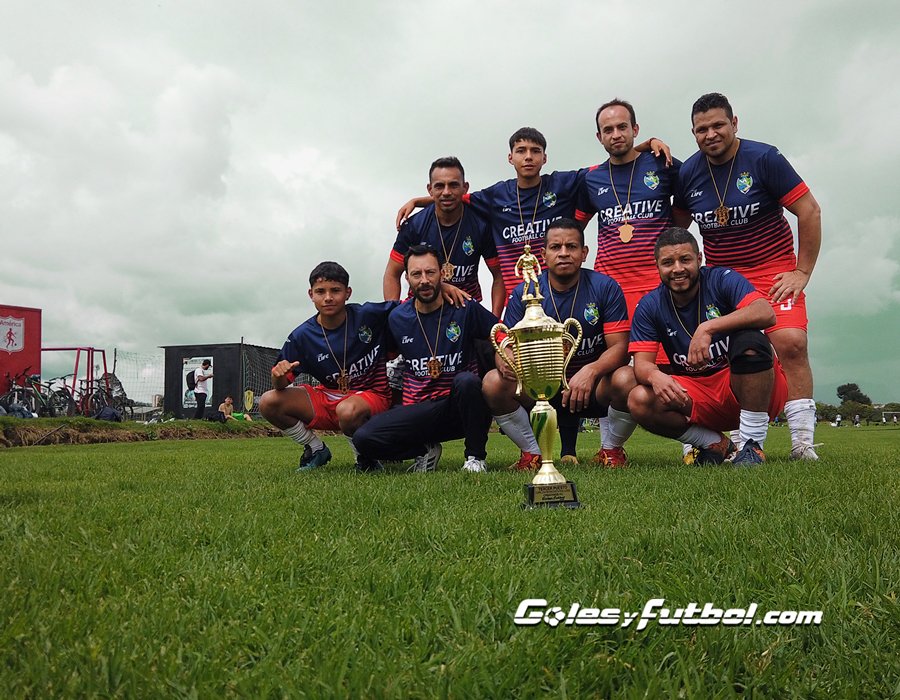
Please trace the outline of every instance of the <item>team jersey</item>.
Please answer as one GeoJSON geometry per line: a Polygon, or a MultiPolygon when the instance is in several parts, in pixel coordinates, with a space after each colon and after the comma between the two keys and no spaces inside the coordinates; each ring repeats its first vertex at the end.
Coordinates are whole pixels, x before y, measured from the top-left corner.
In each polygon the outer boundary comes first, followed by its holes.
{"type": "Polygon", "coordinates": [[[699,292],[686,307],[676,307],[668,288],[662,283],[639,301],[632,321],[629,352],[650,352],[656,355],[661,344],[671,364],[673,374],[683,376],[700,376],[711,375],[728,367],[727,355],[729,338],[727,334],[714,334],[709,349],[710,361],[705,368],[693,369],[687,365],[687,356],[692,336],[701,322],[728,314],[749,304],[758,299],[765,299],[744,276],[730,268],[700,267],[699,292]]]}
{"type": "MultiPolygon", "coordinates": [[[[567,381],[584,366],[597,360],[606,349],[605,334],[629,332],[629,324],[624,295],[618,283],[606,275],[582,267],[580,274],[580,281],[576,286],[564,292],[556,292],[550,287],[547,270],[538,275],[538,284],[543,298],[541,305],[547,315],[561,322],[571,317],[580,322],[583,333],[581,342],[567,369],[566,375],[567,381]]],[[[524,317],[525,303],[521,299],[524,288],[523,282],[513,292],[508,301],[504,317],[504,324],[511,328],[524,317]]]]}
{"type": "Polygon", "coordinates": [[[671,167],[666,167],[664,158],[645,151],[630,163],[612,166],[612,182],[610,176],[609,160],[588,170],[579,188],[575,216],[578,221],[586,222],[598,213],[598,241],[594,269],[610,276],[627,292],[647,291],[654,288],[659,281],[654,254],[654,246],[660,233],[672,225],[671,201],[681,163],[675,159],[671,167]],[[623,241],[619,228],[627,221],[634,228],[631,240],[623,241]]]}
{"type": "Polygon", "coordinates": [[[497,323],[496,317],[475,300],[468,300],[463,307],[454,307],[445,302],[439,309],[428,313],[417,313],[414,301],[406,302],[397,307],[389,316],[389,326],[397,347],[404,359],[404,366],[402,399],[403,405],[419,403],[425,400],[442,398],[450,394],[454,377],[460,372],[467,371],[477,373],[477,362],[474,347],[474,339],[488,339],[491,328],[497,323]],[[429,363],[433,354],[441,363],[441,372],[437,378],[430,376],[429,363]]]}
{"type": "Polygon", "coordinates": [[[391,259],[402,264],[406,253],[412,245],[427,244],[435,249],[446,253],[449,260],[454,266],[454,273],[450,283],[468,293],[479,302],[483,299],[478,277],[479,256],[484,258],[487,265],[493,269],[500,264],[488,222],[471,208],[464,205],[462,219],[457,223],[445,228],[439,224],[435,212],[435,205],[431,204],[411,217],[402,224],[390,255],[391,259]]]}
{"type": "Polygon", "coordinates": [[[741,138],[734,160],[721,165],[710,165],[702,152],[695,153],[681,167],[673,206],[689,212],[698,225],[703,239],[706,263],[711,266],[727,266],[743,271],[753,268],[778,266],[792,270],[796,264],[792,230],[783,213],[783,207],[791,205],[810,190],[781,153],[773,146],[741,138]],[[718,225],[715,211],[720,205],[716,187],[729,211],[728,224],[718,225]],[[716,185],[710,178],[710,168],[716,185]]]}
{"type": "Polygon", "coordinates": [[[515,274],[515,265],[523,250],[524,244],[530,244],[532,253],[543,263],[543,238],[546,230],[552,221],[565,217],[574,218],[577,190],[586,170],[573,171],[558,171],[542,175],[540,184],[534,187],[517,189],[517,181],[513,179],[499,182],[481,191],[466,194],[463,199],[489,221],[506,290],[512,290],[520,281],[515,274]]]}
{"type": "Polygon", "coordinates": [[[337,381],[342,365],[349,375],[351,391],[368,390],[387,397],[391,396],[386,373],[386,353],[394,347],[388,329],[388,314],[399,304],[395,300],[375,303],[346,304],[347,318],[337,329],[326,330],[319,323],[315,315],[296,328],[288,337],[277,360],[297,361],[301,364],[293,372],[310,374],[329,389],[338,389],[337,381]],[[344,362],[346,347],[346,365],[344,362]]]}

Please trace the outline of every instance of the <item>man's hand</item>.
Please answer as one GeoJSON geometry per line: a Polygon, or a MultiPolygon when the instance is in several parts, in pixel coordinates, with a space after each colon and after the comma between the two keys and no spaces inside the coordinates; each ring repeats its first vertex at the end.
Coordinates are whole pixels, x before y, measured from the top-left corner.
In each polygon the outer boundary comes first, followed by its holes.
{"type": "Polygon", "coordinates": [[[518,378],[512,367],[514,364],[514,355],[513,351],[510,347],[506,347],[503,352],[503,358],[495,352],[495,364],[498,371],[504,379],[511,381],[518,382],[518,378]]]}
{"type": "Polygon", "coordinates": [[[671,409],[682,411],[687,405],[689,400],[689,396],[686,389],[679,384],[672,376],[656,371],[650,380],[652,389],[657,400],[667,407],[671,409]]]}
{"type": "Polygon", "coordinates": [[[780,303],[786,300],[794,300],[806,287],[810,279],[810,275],[803,271],[795,268],[793,271],[780,273],[774,276],[775,282],[769,291],[772,303],[780,303]]]}
{"type": "Polygon", "coordinates": [[[291,383],[287,376],[290,373],[300,364],[299,361],[289,362],[286,360],[281,360],[271,369],[271,375],[273,388],[277,390],[283,389],[291,383]]]}
{"type": "Polygon", "coordinates": [[[396,227],[399,231],[401,225],[403,224],[416,209],[416,198],[410,200],[399,209],[396,219],[396,227]]]}
{"type": "Polygon", "coordinates": [[[635,150],[639,152],[651,152],[656,158],[661,154],[665,156],[665,163],[666,167],[671,167],[673,162],[669,146],[660,139],[653,137],[635,146],[635,150]]]}
{"type": "Polygon", "coordinates": [[[452,306],[457,307],[463,307],[468,300],[472,299],[471,295],[455,286],[443,281],[441,285],[443,299],[452,306]]]}
{"type": "Polygon", "coordinates": [[[589,405],[596,381],[596,371],[589,365],[580,369],[568,382],[569,390],[562,393],[562,406],[569,409],[573,413],[577,413],[586,409],[589,405]]]}
{"type": "Polygon", "coordinates": [[[712,334],[705,323],[701,323],[695,331],[690,343],[687,358],[687,362],[690,367],[698,370],[702,369],[708,365],[711,358],[709,351],[709,347],[712,341],[712,334]]]}

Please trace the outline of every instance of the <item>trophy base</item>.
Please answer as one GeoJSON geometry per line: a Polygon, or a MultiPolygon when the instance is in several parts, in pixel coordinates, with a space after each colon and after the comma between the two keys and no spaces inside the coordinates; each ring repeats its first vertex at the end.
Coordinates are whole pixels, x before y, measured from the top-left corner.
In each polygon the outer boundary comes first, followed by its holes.
{"type": "Polygon", "coordinates": [[[524,484],[525,502],[521,506],[526,509],[541,507],[551,507],[580,508],[580,503],[577,498],[575,483],[571,481],[566,481],[562,483],[542,484],[524,484]]]}

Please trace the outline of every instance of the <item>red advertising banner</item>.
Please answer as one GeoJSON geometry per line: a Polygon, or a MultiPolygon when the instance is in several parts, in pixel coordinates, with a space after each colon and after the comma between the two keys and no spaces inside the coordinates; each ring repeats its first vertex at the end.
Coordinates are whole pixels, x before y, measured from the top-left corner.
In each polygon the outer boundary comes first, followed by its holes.
{"type": "Polygon", "coordinates": [[[30,374],[41,374],[41,309],[0,304],[0,392],[5,392],[8,388],[7,374],[11,377],[26,371],[30,374]]]}

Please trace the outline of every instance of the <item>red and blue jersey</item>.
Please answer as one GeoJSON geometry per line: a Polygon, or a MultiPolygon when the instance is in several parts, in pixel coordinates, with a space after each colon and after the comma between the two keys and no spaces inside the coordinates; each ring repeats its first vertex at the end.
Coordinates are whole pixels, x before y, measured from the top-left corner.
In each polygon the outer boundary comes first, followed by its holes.
{"type": "Polygon", "coordinates": [[[587,170],[573,171],[558,171],[542,175],[540,184],[531,188],[517,188],[517,181],[513,179],[499,182],[483,190],[465,195],[464,200],[489,221],[499,259],[503,280],[507,290],[513,289],[520,281],[515,274],[515,265],[523,250],[525,244],[530,244],[532,254],[536,255],[543,266],[543,239],[546,230],[554,220],[565,217],[573,218],[578,187],[587,170]]]}
{"type": "Polygon", "coordinates": [[[782,211],[810,190],[784,156],[773,146],[741,138],[735,160],[719,165],[709,164],[705,155],[698,151],[681,166],[673,206],[689,212],[698,225],[702,236],[706,263],[711,266],[726,266],[742,270],[776,267],[792,270],[796,264],[792,230],[782,211]],[[729,210],[727,224],[718,224],[715,211],[721,204],[715,187],[729,210]],[[710,169],[716,184],[711,180],[710,169]]]}
{"type": "Polygon", "coordinates": [[[402,403],[408,405],[449,396],[454,378],[459,372],[468,371],[476,373],[478,369],[474,344],[474,339],[488,339],[491,328],[498,322],[493,314],[473,299],[461,307],[454,307],[445,302],[439,309],[427,313],[417,312],[414,300],[401,304],[389,315],[389,326],[397,348],[404,358],[403,390],[402,403]],[[429,369],[429,361],[434,355],[441,363],[441,374],[437,377],[431,377],[429,369]]]}
{"type": "Polygon", "coordinates": [[[598,241],[594,269],[615,279],[625,292],[647,291],[654,288],[659,281],[654,254],[654,246],[660,233],[673,224],[671,203],[681,162],[676,160],[671,167],[666,167],[664,158],[645,151],[630,163],[610,166],[609,160],[588,170],[579,188],[575,218],[585,223],[598,214],[598,241]],[[619,229],[626,222],[634,227],[631,240],[623,241],[619,229]]]}
{"type": "Polygon", "coordinates": [[[446,251],[447,258],[454,266],[454,273],[450,283],[468,293],[478,301],[482,301],[482,293],[478,278],[479,257],[483,257],[488,267],[495,268],[499,263],[493,237],[488,222],[470,207],[464,206],[463,215],[459,222],[447,227],[441,226],[435,214],[435,205],[431,204],[402,223],[390,255],[391,259],[402,264],[406,253],[412,245],[426,244],[442,252],[446,251]]]}
{"type": "Polygon", "coordinates": [[[395,300],[375,303],[346,304],[347,320],[336,329],[328,330],[319,324],[317,315],[310,318],[290,333],[277,359],[301,363],[294,373],[308,373],[329,389],[338,389],[337,379],[343,366],[349,376],[351,391],[367,390],[389,398],[391,394],[388,384],[386,370],[386,353],[394,348],[388,327],[389,314],[399,304],[395,300]]]}
{"type": "MultiPolygon", "coordinates": [[[[584,366],[597,360],[606,349],[605,334],[629,332],[629,323],[624,294],[616,281],[604,274],[583,268],[580,272],[580,283],[568,290],[559,293],[551,289],[546,270],[538,276],[538,284],[543,298],[541,305],[546,314],[561,323],[571,316],[580,322],[583,333],[581,342],[567,369],[566,375],[568,379],[584,366]]],[[[511,293],[504,315],[504,322],[510,329],[524,317],[525,305],[521,298],[525,287],[523,282],[511,293]]]]}
{"type": "Polygon", "coordinates": [[[683,376],[700,376],[711,375],[728,367],[727,355],[729,338],[726,334],[714,334],[709,350],[711,360],[704,368],[695,370],[687,365],[687,356],[692,337],[700,323],[710,319],[726,315],[751,303],[757,299],[765,299],[744,276],[730,268],[701,267],[698,294],[686,307],[677,307],[668,288],[663,283],[639,300],[632,321],[629,352],[652,352],[656,357],[661,343],[671,365],[673,374],[683,376]]]}

